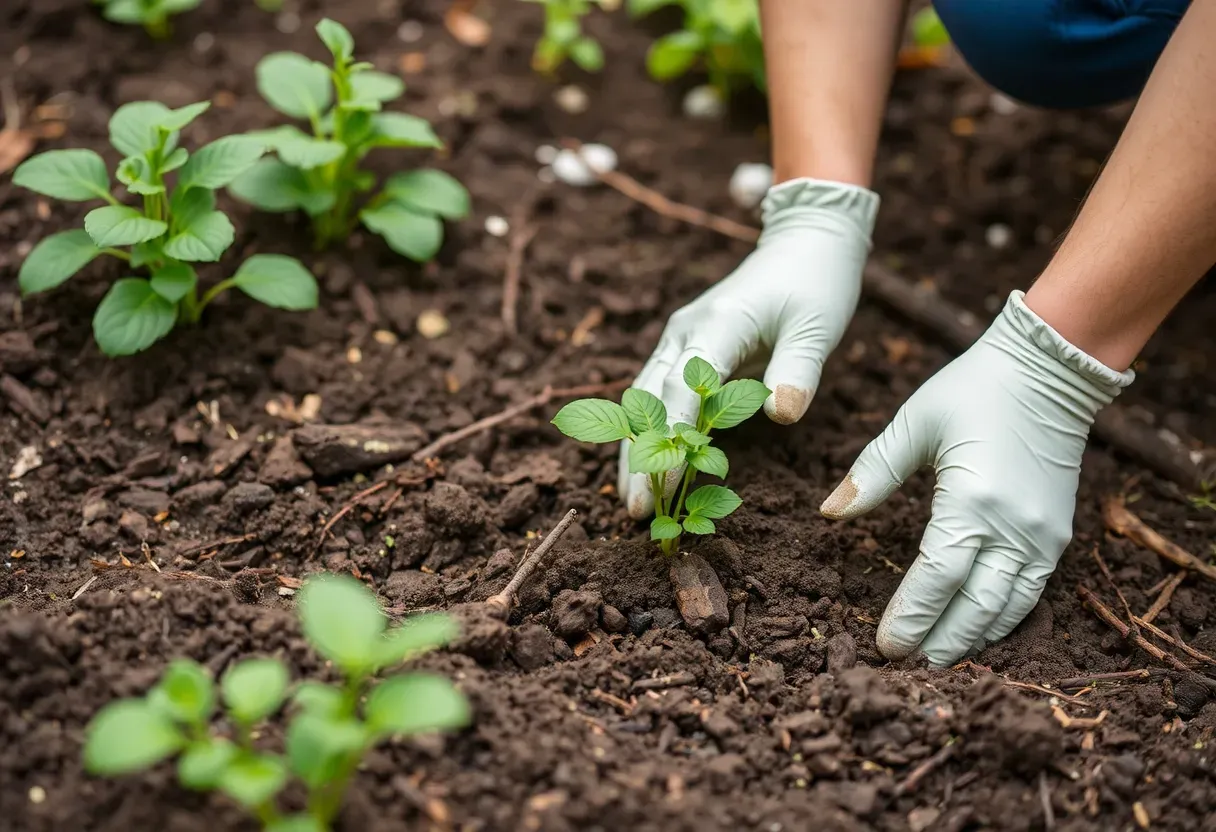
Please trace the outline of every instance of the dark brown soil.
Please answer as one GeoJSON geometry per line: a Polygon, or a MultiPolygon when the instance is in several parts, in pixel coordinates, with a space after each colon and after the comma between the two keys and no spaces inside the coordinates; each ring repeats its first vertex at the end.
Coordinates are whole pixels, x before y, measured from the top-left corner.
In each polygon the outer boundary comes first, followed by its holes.
{"type": "MultiPolygon", "coordinates": [[[[231,258],[204,276],[212,280],[253,249],[304,255],[323,280],[323,304],[313,314],[278,313],[234,297],[216,307],[199,330],[179,332],[140,358],[108,362],[90,342],[89,314],[118,268],[99,263],[54,295],[19,301],[15,270],[36,239],[80,220],[80,205],[48,205],[0,180],[0,363],[37,404],[3,413],[0,458],[6,476],[22,447],[34,446],[44,465],[3,486],[0,520],[0,812],[7,830],[250,829],[231,806],[177,789],[169,767],[117,782],[85,778],[78,761],[84,724],[109,699],[146,690],[169,657],[190,656],[218,671],[239,655],[280,653],[302,674],[319,669],[297,632],[278,579],[324,568],[355,571],[380,591],[393,613],[447,606],[468,619],[463,642],[424,663],[455,676],[475,704],[475,725],[457,737],[403,743],[374,753],[353,786],[343,830],[470,829],[796,830],[1133,829],[1142,811],[1156,830],[1213,829],[1215,707],[1200,684],[1162,680],[1100,688],[1061,708],[1071,718],[1110,713],[1096,730],[1064,729],[1043,695],[1010,689],[972,666],[947,671],[885,666],[873,647],[875,622],[916,551],[933,485],[921,476],[874,514],[851,525],[829,525],[814,510],[868,440],[948,354],[897,319],[864,302],[806,421],[791,429],[757,421],[728,438],[733,483],[746,502],[712,540],[693,543],[726,584],[734,628],[696,637],[681,624],[663,563],[616,502],[614,449],[576,446],[549,428],[544,408],[448,450],[438,466],[409,463],[323,479],[301,465],[285,413],[319,395],[319,424],[377,426],[413,448],[542,390],[632,377],[656,341],[666,316],[742,259],[746,246],[662,219],[608,189],[578,190],[537,181],[534,149],[568,135],[617,147],[625,170],[673,197],[744,220],[725,195],[732,167],[766,155],[755,118],[739,113],[725,125],[679,117],[679,92],[643,78],[644,34],[617,21],[595,18],[610,67],[601,77],[568,76],[590,92],[590,111],[571,116],[554,104],[555,83],[528,70],[540,7],[510,2],[485,9],[494,37],[481,51],[459,46],[442,27],[443,2],[309,0],[291,12],[301,25],[289,35],[246,0],[212,0],[180,20],[172,42],[152,46],[140,31],[106,25],[81,0],[21,0],[0,11],[0,78],[11,78],[24,113],[49,100],[67,107],[66,136],[45,146],[105,147],[106,119],[119,103],[151,96],[175,105],[211,98],[217,105],[190,130],[193,142],[274,122],[251,82],[260,55],[284,47],[320,55],[310,27],[326,12],[352,28],[362,56],[391,71],[412,52],[406,108],[432,119],[451,150],[442,162],[474,192],[474,217],[454,227],[436,265],[406,265],[371,237],[314,257],[303,225],[231,206],[242,234],[231,258]],[[509,629],[479,615],[476,603],[502,588],[529,539],[572,507],[581,518],[524,592],[509,629]],[[482,231],[494,214],[541,229],[527,254],[517,338],[499,322],[506,241],[482,231]],[[443,312],[451,333],[428,340],[415,327],[425,309],[443,312]],[[361,490],[388,483],[322,533],[322,527],[361,490]],[[638,680],[683,673],[677,687],[639,690],[638,680]],[[422,40],[403,43],[398,25],[419,22],[422,40]]],[[[875,253],[984,317],[1043,263],[1116,136],[1127,110],[1079,114],[995,113],[986,88],[956,67],[899,77],[877,181],[885,199],[875,253]],[[994,250],[985,237],[993,222],[1012,229],[1009,247],[994,250]]],[[[1097,543],[1136,610],[1172,568],[1129,542],[1103,536],[1100,499],[1126,489],[1145,520],[1204,559],[1211,554],[1216,513],[1096,445],[1086,456],[1074,543],[1038,608],[1014,635],[975,659],[1012,679],[1033,683],[1149,665],[1079,604],[1077,582],[1111,597],[1087,552],[1097,543]]],[[[1201,287],[1148,349],[1128,398],[1164,429],[1212,442],[1216,296],[1201,287]]],[[[1215,653],[1213,586],[1188,579],[1159,625],[1215,653]]],[[[422,160],[386,154],[374,162],[386,171],[422,160]]]]}

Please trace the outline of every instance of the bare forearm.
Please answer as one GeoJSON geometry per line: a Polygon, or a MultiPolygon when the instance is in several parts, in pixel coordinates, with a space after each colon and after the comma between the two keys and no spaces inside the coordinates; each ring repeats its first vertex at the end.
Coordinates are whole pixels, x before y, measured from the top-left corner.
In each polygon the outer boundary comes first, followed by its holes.
{"type": "Polygon", "coordinates": [[[869,187],[883,112],[892,76],[906,5],[905,0],[760,0],[769,93],[775,181],[779,182],[798,177],[812,177],[869,187]]]}
{"type": "Polygon", "coordinates": [[[1116,370],[1126,369],[1171,309],[1216,261],[1216,156],[1211,145],[1216,132],[1216,108],[1212,108],[1211,91],[1216,85],[1216,49],[1210,36],[1216,29],[1216,0],[1195,0],[1163,53],[1112,156],[1055,257],[1026,297],[1026,304],[1068,340],[1116,370]]]}

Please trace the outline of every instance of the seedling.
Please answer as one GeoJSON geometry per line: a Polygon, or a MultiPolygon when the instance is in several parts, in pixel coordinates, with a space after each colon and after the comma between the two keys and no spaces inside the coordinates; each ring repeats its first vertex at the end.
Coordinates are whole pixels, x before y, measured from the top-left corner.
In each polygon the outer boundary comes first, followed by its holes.
{"type": "Polygon", "coordinates": [[[403,626],[389,629],[372,593],[350,576],[329,575],[308,580],[298,594],[302,631],[315,650],[344,674],[344,684],[333,686],[310,680],[298,682],[290,694],[292,715],[286,731],[284,754],[272,753],[254,745],[260,724],[273,717],[290,697],[288,667],[278,659],[247,659],[228,668],[217,689],[206,669],[191,660],[172,661],[157,685],[143,698],[116,700],[99,711],[87,728],[83,755],[86,771],[99,776],[118,776],[142,770],[176,756],[178,781],[190,790],[222,792],[259,819],[268,832],[327,832],[341,808],[346,787],[367,750],[391,737],[462,728],[470,722],[470,709],[464,696],[445,677],[419,672],[398,674],[373,684],[373,675],[447,643],[457,634],[454,620],[439,614],[412,617],[403,626]],[[306,787],[308,798],[304,813],[284,815],[276,799],[293,776],[306,787]],[[217,698],[223,701],[223,718],[216,727],[217,698]]]}
{"type": "Polygon", "coordinates": [[[629,471],[649,475],[656,511],[650,529],[651,539],[659,541],[662,551],[670,556],[678,547],[682,533],[712,534],[716,531],[714,521],[731,514],[742,502],[734,492],[724,486],[706,485],[688,493],[698,471],[724,479],[730,466],[724,452],[711,444],[711,430],[733,428],[752,416],[763,404],[771,392],[761,382],[745,378],[721,384],[718,372],[706,361],[693,357],[682,371],[685,384],[700,397],[696,424],[677,423],[669,428],[667,411],[661,400],[644,390],[626,389],[620,404],[602,399],[580,399],[564,406],[552,421],[563,434],[582,442],[603,443],[630,440],[629,471]]]}
{"type": "Polygon", "coordinates": [[[662,7],[677,6],[684,10],[684,24],[682,29],[659,38],[651,45],[647,57],[647,68],[653,79],[664,81],[681,76],[699,64],[704,68],[712,85],[725,97],[739,82],[752,83],[763,91],[766,87],[763,49],[761,42],[758,0],[629,0],[628,8],[631,15],[637,17],[648,15],[662,7]]]}
{"type": "Polygon", "coordinates": [[[102,14],[106,19],[116,23],[131,25],[142,25],[151,37],[158,39],[168,38],[172,31],[168,20],[171,16],[194,9],[200,4],[202,0],[92,0],[95,4],[103,7],[102,14]]]}
{"type": "Polygon", "coordinates": [[[554,72],[568,59],[586,72],[598,72],[604,67],[604,55],[600,44],[582,32],[582,20],[595,4],[607,10],[617,7],[619,0],[528,0],[543,5],[545,17],[544,31],[534,50],[531,64],[535,71],[547,74],[554,72]]]}
{"type": "Polygon", "coordinates": [[[192,263],[216,262],[234,241],[235,231],[230,219],[216,207],[215,190],[246,173],[265,152],[264,142],[245,136],[223,137],[190,154],[178,144],[180,131],[210,107],[207,101],[172,110],[157,102],[135,102],[120,106],[109,122],[110,143],[124,156],[115,173],[128,192],[143,199],[140,208],[125,205],[112,194],[110,177],[102,157],[88,149],[51,150],[28,159],[14,171],[13,183],[52,198],[80,202],[99,200],[107,203],[84,216],[84,228],[54,234],[38,242],[20,267],[19,284],[25,295],[49,291],[65,282],[99,255],[111,255],[149,273],[150,279],[126,275],[113,284],[93,314],[93,333],[101,350],[112,357],[142,351],[170,332],[178,322],[195,323],[214,298],[234,287],[267,305],[287,309],[311,309],[318,303],[315,278],[297,259],[277,254],[254,254],[231,276],[198,295],[198,276],[192,263]],[[166,179],[171,173],[177,182],[171,186],[166,179]]]}
{"type": "Polygon", "coordinates": [[[315,29],[333,56],[333,69],[296,53],[280,52],[263,57],[256,70],[258,90],[272,107],[288,116],[309,122],[311,135],[291,124],[253,134],[270,145],[278,157],[261,159],[248,173],[228,186],[235,196],[268,212],[303,211],[312,218],[318,248],[346,239],[357,222],[385,239],[392,250],[421,263],[435,256],[443,241],[443,219],[460,219],[469,212],[469,195],[462,185],[443,171],[425,169],[393,174],[376,195],[357,206],[360,197],[375,189],[376,177],[358,165],[373,148],[439,148],[443,146],[425,119],[399,112],[382,112],[383,105],[402,96],[405,84],[396,76],[372,70],[371,64],[353,61],[354,41],[346,28],[326,18],[315,29]]]}

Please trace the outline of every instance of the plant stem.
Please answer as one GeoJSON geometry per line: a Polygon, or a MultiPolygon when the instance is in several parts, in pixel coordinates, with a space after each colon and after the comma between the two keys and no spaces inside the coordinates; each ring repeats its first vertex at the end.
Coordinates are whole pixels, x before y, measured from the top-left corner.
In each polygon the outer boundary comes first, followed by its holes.
{"type": "Polygon", "coordinates": [[[121,260],[129,262],[131,258],[130,254],[119,249],[106,247],[100,250],[103,253],[115,257],[121,260]]]}
{"type": "Polygon", "coordinates": [[[205,293],[197,306],[195,316],[196,321],[204,309],[215,297],[235,285],[235,280],[231,278],[217,284],[205,293]]]}
{"type": "Polygon", "coordinates": [[[196,288],[186,293],[180,301],[180,309],[184,320],[189,323],[197,323],[201,315],[201,307],[198,301],[196,288]]]}

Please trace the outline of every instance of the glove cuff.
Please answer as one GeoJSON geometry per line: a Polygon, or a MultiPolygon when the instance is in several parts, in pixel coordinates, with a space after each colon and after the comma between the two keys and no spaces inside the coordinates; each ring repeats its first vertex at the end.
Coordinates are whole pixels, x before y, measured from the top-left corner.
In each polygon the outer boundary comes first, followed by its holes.
{"type": "Polygon", "coordinates": [[[781,183],[770,188],[761,205],[761,214],[764,225],[763,237],[770,236],[785,227],[806,225],[807,218],[813,218],[812,224],[817,224],[824,218],[834,218],[853,228],[869,244],[880,202],[878,194],[861,186],[808,178],[798,178],[781,183]]]}
{"type": "Polygon", "coordinates": [[[1112,369],[1068,341],[1027,306],[1024,301],[1024,292],[1016,290],[1011,293],[1000,318],[1025,339],[1081,376],[1085,381],[1099,389],[1110,400],[1134,381],[1135,373],[1130,369],[1122,373],[1112,369]]]}

